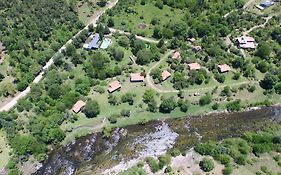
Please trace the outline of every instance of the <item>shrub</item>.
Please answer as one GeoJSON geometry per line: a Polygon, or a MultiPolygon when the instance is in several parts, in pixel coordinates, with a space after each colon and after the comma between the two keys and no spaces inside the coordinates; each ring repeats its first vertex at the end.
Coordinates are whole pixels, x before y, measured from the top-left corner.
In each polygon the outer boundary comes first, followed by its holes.
{"type": "Polygon", "coordinates": [[[240,165],[246,165],[246,157],[241,155],[239,156],[235,159],[235,162],[240,165]]]}
{"type": "Polygon", "coordinates": [[[151,158],[147,158],[147,162],[152,172],[155,173],[160,170],[160,168],[156,160],[150,157],[151,158]]]}
{"type": "Polygon", "coordinates": [[[172,167],[171,166],[167,166],[164,172],[164,173],[168,173],[172,172],[172,167]]]}
{"type": "Polygon", "coordinates": [[[175,148],[171,150],[171,155],[174,157],[179,156],[181,153],[179,149],[175,148]]]}
{"type": "Polygon", "coordinates": [[[222,164],[226,165],[230,163],[230,159],[231,160],[229,155],[224,154],[220,154],[217,158],[216,160],[217,160],[222,164]]]}
{"type": "Polygon", "coordinates": [[[166,166],[170,164],[171,160],[171,156],[169,155],[163,155],[158,158],[159,162],[159,166],[161,170],[166,164],[166,166]]]}
{"type": "Polygon", "coordinates": [[[230,166],[226,166],[223,170],[223,175],[228,175],[232,174],[233,170],[233,167],[229,165],[230,166]]]}
{"type": "Polygon", "coordinates": [[[215,103],[212,107],[213,110],[217,110],[219,108],[219,104],[217,103],[215,103]]]}
{"type": "Polygon", "coordinates": [[[210,94],[206,94],[206,95],[201,97],[199,101],[199,104],[202,106],[210,104],[212,100],[212,96],[210,94]]]}
{"type": "Polygon", "coordinates": [[[212,160],[208,158],[205,158],[201,161],[200,161],[199,165],[201,169],[205,172],[209,172],[214,169],[214,164],[213,160],[212,160]]]}

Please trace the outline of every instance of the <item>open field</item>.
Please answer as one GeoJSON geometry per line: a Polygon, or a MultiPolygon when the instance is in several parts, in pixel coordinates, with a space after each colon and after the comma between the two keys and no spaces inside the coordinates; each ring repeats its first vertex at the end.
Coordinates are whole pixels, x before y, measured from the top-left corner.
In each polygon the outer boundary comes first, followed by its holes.
{"type": "Polygon", "coordinates": [[[10,158],[9,151],[10,153],[10,147],[9,147],[4,133],[1,129],[0,131],[0,170],[6,166],[10,158]]]}
{"type": "Polygon", "coordinates": [[[267,167],[267,171],[270,172],[272,173],[270,174],[280,174],[281,172],[281,168],[274,159],[273,160],[274,155],[278,155],[278,153],[274,153],[267,153],[260,156],[261,157],[256,157],[252,156],[252,160],[253,162],[252,164],[248,164],[244,166],[239,166],[239,167],[234,169],[233,174],[234,175],[238,175],[242,174],[253,175],[258,173],[258,172],[267,174],[265,173],[267,172],[263,172],[261,167],[267,167]]]}
{"type": "MultiPolygon", "coordinates": [[[[181,19],[184,15],[184,11],[179,9],[174,9],[165,5],[162,10],[155,6],[153,1],[146,1],[145,5],[140,5],[138,0],[135,4],[131,4],[130,6],[130,10],[122,10],[122,12],[113,16],[112,17],[115,22],[115,23],[114,27],[121,30],[127,31],[143,36],[152,36],[154,28],[157,26],[162,28],[163,27],[169,22],[174,21],[172,22],[176,22],[181,21],[181,19]],[[155,25],[151,24],[152,20],[156,21],[157,25],[155,25]],[[177,18],[173,17],[177,16],[177,18]],[[123,20],[126,19],[126,21],[123,20]],[[128,12],[131,11],[133,12],[128,12]]],[[[102,21],[107,21],[109,17],[110,16],[107,15],[103,16],[102,21]]]]}

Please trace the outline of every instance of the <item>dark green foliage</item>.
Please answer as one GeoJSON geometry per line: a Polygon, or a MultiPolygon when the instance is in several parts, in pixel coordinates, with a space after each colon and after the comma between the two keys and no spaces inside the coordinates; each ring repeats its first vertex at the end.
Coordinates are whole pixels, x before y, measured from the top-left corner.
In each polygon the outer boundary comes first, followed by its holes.
{"type": "Polygon", "coordinates": [[[210,104],[212,100],[212,96],[209,94],[205,94],[207,95],[202,96],[199,101],[199,104],[202,106],[210,104]]]}
{"type": "Polygon", "coordinates": [[[96,117],[100,112],[100,108],[98,102],[93,100],[88,100],[86,105],[84,109],[83,110],[84,114],[85,112],[86,117],[91,118],[96,117]]]}
{"type": "Polygon", "coordinates": [[[223,170],[223,175],[231,175],[233,171],[233,167],[230,165],[226,166],[223,170]]]}
{"type": "Polygon", "coordinates": [[[46,149],[45,145],[39,142],[38,141],[35,137],[28,135],[20,135],[22,136],[17,136],[12,140],[11,144],[14,150],[15,154],[20,155],[27,156],[31,154],[32,154],[36,156],[41,156],[39,155],[45,154],[46,149]]]}
{"type": "Polygon", "coordinates": [[[208,158],[205,158],[201,161],[200,161],[199,165],[201,169],[205,172],[209,172],[214,169],[214,164],[213,160],[212,160],[208,158]]]}
{"type": "Polygon", "coordinates": [[[184,100],[180,99],[178,102],[178,106],[179,106],[181,111],[183,112],[187,112],[189,107],[190,107],[190,102],[188,100],[184,100]]]}
{"type": "Polygon", "coordinates": [[[240,111],[242,107],[241,105],[241,101],[239,100],[235,100],[237,101],[229,102],[226,106],[227,110],[230,111],[240,111]]]}
{"type": "Polygon", "coordinates": [[[121,99],[122,103],[126,103],[127,102],[131,105],[135,104],[134,103],[134,97],[133,99],[134,95],[131,93],[127,93],[125,94],[121,97],[121,99]]]}
{"type": "Polygon", "coordinates": [[[271,52],[271,48],[270,47],[266,42],[263,42],[259,44],[257,50],[256,55],[262,58],[263,59],[267,59],[269,56],[271,52]]]}
{"type": "Polygon", "coordinates": [[[155,159],[151,158],[147,158],[146,161],[148,164],[152,172],[155,173],[160,170],[160,169],[159,165],[155,159]]]}
{"type": "Polygon", "coordinates": [[[169,97],[171,98],[164,99],[160,105],[159,110],[160,112],[165,113],[169,113],[174,110],[177,106],[177,104],[174,98],[173,97],[169,97]]]}

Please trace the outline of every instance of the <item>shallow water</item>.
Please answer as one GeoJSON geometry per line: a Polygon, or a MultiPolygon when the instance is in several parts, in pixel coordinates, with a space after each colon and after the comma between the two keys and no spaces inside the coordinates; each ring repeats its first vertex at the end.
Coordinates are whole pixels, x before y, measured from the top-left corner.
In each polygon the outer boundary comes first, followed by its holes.
{"type": "Polygon", "coordinates": [[[46,175],[61,174],[69,175],[76,174],[93,174],[112,173],[115,168],[119,169],[125,166],[131,166],[139,160],[148,156],[156,156],[164,153],[173,147],[176,147],[183,151],[187,150],[197,143],[212,140],[221,140],[225,138],[239,136],[246,131],[257,131],[274,123],[281,121],[281,107],[264,108],[259,110],[228,114],[213,114],[205,116],[189,117],[150,122],[144,125],[133,125],[122,128],[118,128],[114,130],[110,139],[103,138],[101,133],[92,134],[79,139],[66,146],[53,151],[48,157],[39,170],[35,174],[41,175],[46,174],[46,175]]]}

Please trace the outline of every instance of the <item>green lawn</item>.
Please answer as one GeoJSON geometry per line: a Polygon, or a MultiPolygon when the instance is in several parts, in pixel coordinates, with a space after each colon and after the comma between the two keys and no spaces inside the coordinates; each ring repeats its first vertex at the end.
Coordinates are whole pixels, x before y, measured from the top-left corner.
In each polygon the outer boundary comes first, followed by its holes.
{"type": "MultiPolygon", "coordinates": [[[[255,175],[257,171],[263,174],[267,174],[266,173],[262,173],[261,168],[263,166],[267,167],[268,171],[269,171],[275,174],[281,173],[281,168],[273,158],[273,156],[269,154],[264,154],[259,157],[259,158],[252,156],[253,164],[248,164],[244,166],[240,166],[233,171],[233,175],[243,175],[241,174],[250,175],[255,175]]],[[[276,155],[276,153],[271,153],[274,154],[276,155]]]]}
{"type": "Polygon", "coordinates": [[[6,144],[8,144],[6,139],[5,134],[1,129],[0,131],[0,170],[6,166],[10,158],[9,151],[10,153],[10,147],[6,144]]]}
{"type": "MultiPolygon", "coordinates": [[[[154,1],[146,1],[146,3],[144,6],[140,5],[140,1],[139,0],[137,4],[130,7],[134,12],[135,13],[129,13],[124,10],[120,13],[113,16],[115,26],[113,27],[119,29],[126,31],[130,31],[139,35],[148,36],[152,36],[153,32],[153,30],[155,26],[151,24],[151,20],[155,18],[158,22],[160,27],[165,25],[166,24],[171,21],[180,21],[183,16],[184,16],[184,12],[182,10],[178,9],[172,9],[172,8],[165,5],[164,5],[163,9],[159,9],[159,8],[154,6],[154,1]],[[145,29],[140,29],[139,26],[141,24],[147,25],[145,29]],[[177,16],[177,18],[173,17],[177,16]]],[[[105,15],[105,18],[108,19],[108,15],[105,15]]]]}

